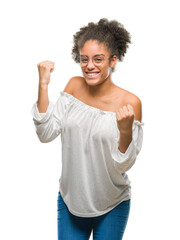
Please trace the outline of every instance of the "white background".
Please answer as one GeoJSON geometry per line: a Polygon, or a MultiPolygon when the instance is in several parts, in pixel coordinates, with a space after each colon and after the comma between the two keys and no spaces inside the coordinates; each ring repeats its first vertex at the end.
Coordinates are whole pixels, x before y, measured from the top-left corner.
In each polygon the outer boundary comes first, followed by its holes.
{"type": "Polygon", "coordinates": [[[50,143],[42,144],[37,137],[31,114],[31,109],[38,96],[38,74],[37,63],[46,60],[55,61],[55,69],[51,76],[51,81],[49,87],[49,100],[55,102],[68,81],[73,76],[81,75],[80,66],[72,60],[71,53],[73,34],[90,21],[97,21],[101,18],[105,17],[111,20],[115,19],[121,22],[131,34],[133,43],[129,47],[123,62],[118,64],[116,72],[112,74],[112,79],[115,84],[135,94],[141,99],[143,109],[144,135],[143,146],[135,165],[127,173],[132,183],[132,197],[130,214],[123,240],[159,240],[180,239],[179,226],[180,203],[179,188],[180,179],[179,174],[179,136],[180,132],[179,121],[179,88],[178,84],[180,79],[179,68],[180,43],[179,26],[179,14],[178,1],[152,0],[100,1],[72,1],[38,0],[34,1],[17,0],[0,3],[0,15],[1,33],[0,46],[1,90],[0,98],[1,112],[0,191],[0,239],[6,240],[13,239],[24,240],[57,239],[57,205],[58,185],[61,169],[61,142],[59,137],[50,143]]]}

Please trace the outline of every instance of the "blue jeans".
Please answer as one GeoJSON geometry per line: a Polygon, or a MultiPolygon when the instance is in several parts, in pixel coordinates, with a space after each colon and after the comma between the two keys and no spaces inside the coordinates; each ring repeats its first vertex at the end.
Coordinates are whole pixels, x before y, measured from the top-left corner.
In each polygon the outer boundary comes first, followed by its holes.
{"type": "Polygon", "coordinates": [[[73,215],[68,209],[59,191],[58,193],[57,206],[57,216],[58,236],[58,240],[88,240],[90,237],[92,229],[93,231],[93,240],[122,240],[124,234],[128,219],[130,210],[130,205],[131,199],[122,202],[113,209],[107,213],[100,216],[94,217],[81,217],[73,215]]]}

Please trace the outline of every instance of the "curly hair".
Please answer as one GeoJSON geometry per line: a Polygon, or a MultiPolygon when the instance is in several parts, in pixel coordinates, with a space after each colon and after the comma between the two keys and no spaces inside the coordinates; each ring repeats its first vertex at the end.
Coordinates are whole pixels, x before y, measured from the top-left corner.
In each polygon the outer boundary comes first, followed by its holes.
{"type": "MultiPolygon", "coordinates": [[[[79,54],[80,50],[84,45],[86,41],[91,40],[96,40],[100,43],[104,43],[108,50],[110,51],[111,55],[116,55],[119,61],[123,61],[123,59],[128,47],[129,47],[128,44],[131,43],[131,37],[130,33],[126,30],[122,24],[115,20],[108,21],[108,19],[106,18],[101,18],[98,23],[89,22],[87,26],[81,27],[80,30],[73,35],[73,40],[72,57],[75,62],[78,63],[80,62],[79,54]]],[[[116,69],[112,68],[112,72],[116,69]]]]}

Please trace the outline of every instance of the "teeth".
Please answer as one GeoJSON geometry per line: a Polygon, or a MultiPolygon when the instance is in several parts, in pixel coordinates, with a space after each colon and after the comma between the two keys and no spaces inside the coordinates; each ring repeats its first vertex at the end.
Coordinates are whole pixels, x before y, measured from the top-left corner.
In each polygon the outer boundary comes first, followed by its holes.
{"type": "Polygon", "coordinates": [[[93,76],[99,74],[97,73],[88,73],[88,75],[93,76]]]}

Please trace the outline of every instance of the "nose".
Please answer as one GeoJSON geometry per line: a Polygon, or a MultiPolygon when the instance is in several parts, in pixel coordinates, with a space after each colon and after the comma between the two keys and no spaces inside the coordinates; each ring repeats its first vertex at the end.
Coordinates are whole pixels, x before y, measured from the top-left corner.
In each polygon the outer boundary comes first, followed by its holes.
{"type": "Polygon", "coordinates": [[[87,68],[89,69],[93,69],[95,67],[93,63],[92,59],[89,59],[88,63],[87,64],[87,68]]]}

